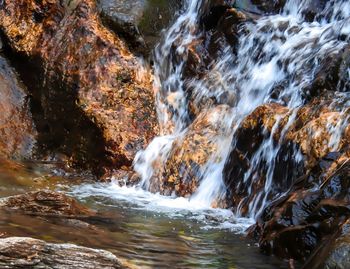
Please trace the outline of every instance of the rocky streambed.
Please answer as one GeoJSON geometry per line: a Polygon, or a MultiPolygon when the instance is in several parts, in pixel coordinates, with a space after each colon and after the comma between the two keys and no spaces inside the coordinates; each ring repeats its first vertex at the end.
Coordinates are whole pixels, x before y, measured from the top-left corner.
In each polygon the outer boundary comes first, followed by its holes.
{"type": "Polygon", "coordinates": [[[298,268],[349,268],[349,136],[350,35],[349,30],[350,4],[344,0],[264,1],[145,1],[81,0],[67,1],[2,0],[0,4],[0,167],[1,199],[0,246],[0,266],[7,268],[89,268],[125,268],[136,266],[155,268],[298,268]],[[244,237],[240,232],[247,227],[244,237]]]}

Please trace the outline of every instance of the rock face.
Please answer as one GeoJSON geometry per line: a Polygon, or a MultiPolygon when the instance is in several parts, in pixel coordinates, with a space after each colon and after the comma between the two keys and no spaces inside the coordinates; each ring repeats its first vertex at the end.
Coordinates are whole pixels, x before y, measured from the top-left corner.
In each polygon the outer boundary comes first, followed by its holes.
{"type": "Polygon", "coordinates": [[[233,149],[224,170],[224,177],[228,191],[228,204],[243,215],[253,211],[255,207],[267,206],[259,213],[257,224],[249,231],[259,240],[260,248],[266,253],[289,259],[305,260],[321,247],[324,242],[334,237],[337,232],[350,215],[348,207],[349,201],[349,188],[348,179],[350,175],[349,154],[348,146],[350,137],[346,119],[346,113],[340,112],[326,100],[318,99],[296,110],[291,110],[278,104],[270,104],[259,107],[247,117],[240,125],[233,141],[233,149]],[[273,152],[273,162],[269,162],[269,156],[264,156],[264,149],[268,145],[273,146],[267,152],[273,152]],[[331,131],[344,120],[343,132],[335,134],[331,131]],[[281,193],[285,193],[281,198],[276,199],[281,193]],[[266,183],[271,181],[267,190],[266,183]],[[261,197],[266,197],[264,201],[261,197]]]}
{"type": "Polygon", "coordinates": [[[101,167],[114,168],[129,167],[136,152],[144,147],[157,132],[157,121],[153,101],[153,94],[150,75],[129,51],[124,42],[107,30],[100,22],[95,4],[93,0],[73,1],[62,1],[6,0],[0,2],[0,28],[6,37],[8,46],[12,49],[12,59],[21,61],[17,66],[26,84],[36,86],[33,90],[33,113],[40,135],[40,143],[45,151],[61,151],[81,166],[94,169],[99,168],[97,172],[103,173],[101,167]]]}
{"type": "Polygon", "coordinates": [[[231,125],[227,126],[227,115],[230,115],[230,107],[226,105],[222,105],[211,109],[204,110],[191,125],[185,136],[179,138],[173,142],[172,152],[170,152],[165,164],[158,164],[156,159],[154,166],[156,167],[155,179],[151,180],[152,184],[149,189],[154,192],[160,192],[169,196],[174,190],[177,196],[188,196],[194,193],[197,189],[206,172],[205,169],[207,163],[213,162],[218,164],[223,160],[216,154],[225,142],[223,139],[231,129],[231,125]],[[217,118],[222,118],[222,121],[218,121],[217,118]]]}
{"type": "Polygon", "coordinates": [[[95,214],[93,211],[81,205],[75,200],[61,193],[49,191],[39,191],[35,192],[32,192],[21,195],[18,195],[0,199],[0,208],[13,211],[19,211],[29,215],[50,216],[68,216],[72,217],[87,216],[91,216],[95,214]]]}
{"type": "Polygon", "coordinates": [[[160,37],[161,30],[162,30],[168,27],[170,21],[173,20],[176,13],[180,8],[182,4],[182,1],[176,0],[164,0],[160,1],[148,0],[138,0],[134,1],[130,0],[97,0],[98,7],[103,23],[112,30],[127,41],[129,48],[134,52],[145,55],[149,54],[151,49],[153,48],[160,37]]]}
{"type": "Polygon", "coordinates": [[[341,235],[336,239],[334,241],[327,249],[329,248],[331,249],[328,256],[322,266],[319,266],[320,263],[316,263],[316,261],[314,267],[318,266],[323,269],[342,269],[349,268],[350,266],[350,252],[349,223],[349,219],[343,226],[341,230],[341,235]]]}
{"type": "Polygon", "coordinates": [[[0,154],[7,158],[17,158],[15,159],[31,158],[36,139],[36,132],[29,108],[29,100],[27,95],[27,91],[6,59],[0,55],[0,154]]]}
{"type": "Polygon", "coordinates": [[[31,238],[21,237],[11,237],[0,239],[0,268],[55,268],[59,269],[70,268],[103,268],[114,269],[127,268],[122,265],[115,255],[107,251],[101,250],[97,250],[78,246],[71,244],[56,244],[48,243],[44,241],[31,238]]]}
{"type": "Polygon", "coordinates": [[[348,181],[350,169],[349,163],[342,163],[339,159],[339,165],[337,170],[328,177],[319,176],[324,179],[319,189],[306,188],[307,185],[315,184],[309,176],[294,185],[294,189],[284,198],[268,207],[262,215],[257,228],[262,230],[260,237],[260,244],[265,253],[273,253],[281,257],[298,259],[301,260],[309,256],[325,241],[332,237],[342,225],[350,215],[348,207],[349,201],[349,186],[348,181]]]}
{"type": "Polygon", "coordinates": [[[339,123],[339,119],[345,120],[347,116],[327,105],[327,101],[318,100],[296,110],[290,110],[278,104],[268,104],[259,107],[248,116],[240,125],[233,141],[233,149],[224,170],[224,177],[230,193],[231,204],[234,208],[240,204],[243,215],[248,209],[244,206],[248,206],[255,194],[265,186],[266,175],[271,164],[262,161],[257,167],[256,162],[269,157],[264,155],[264,147],[263,143],[270,142],[271,150],[275,152],[273,158],[273,171],[269,171],[273,174],[272,193],[284,193],[302,176],[310,174],[319,166],[321,161],[334,151],[334,147],[339,152],[332,155],[339,157],[347,151],[346,146],[349,140],[348,129],[345,125],[342,134],[332,134],[331,130],[339,123]],[[339,140],[339,144],[335,146],[332,141],[336,140],[337,135],[343,136],[339,140]],[[254,191],[249,187],[254,185],[254,191]]]}

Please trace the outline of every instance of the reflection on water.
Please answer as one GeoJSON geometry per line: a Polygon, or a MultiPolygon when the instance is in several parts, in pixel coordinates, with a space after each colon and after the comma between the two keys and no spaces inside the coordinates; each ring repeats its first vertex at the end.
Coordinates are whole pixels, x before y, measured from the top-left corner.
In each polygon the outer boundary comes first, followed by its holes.
{"type": "Polygon", "coordinates": [[[109,250],[130,263],[145,268],[265,268],[287,268],[286,263],[260,254],[254,243],[246,239],[240,231],[250,222],[234,219],[229,211],[200,208],[190,208],[190,201],[166,198],[131,189],[121,188],[111,184],[81,184],[81,179],[65,178],[49,175],[44,168],[0,162],[0,196],[2,197],[31,190],[47,188],[65,190],[91,208],[98,210],[98,216],[75,219],[34,217],[12,212],[0,211],[0,236],[27,236],[41,239],[52,242],[69,242],[84,246],[109,250]]]}

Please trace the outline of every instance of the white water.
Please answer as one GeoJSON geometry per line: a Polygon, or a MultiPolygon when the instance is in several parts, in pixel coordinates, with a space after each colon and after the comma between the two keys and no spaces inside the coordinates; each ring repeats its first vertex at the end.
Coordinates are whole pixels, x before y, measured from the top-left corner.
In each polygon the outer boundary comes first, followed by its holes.
{"type": "MultiPolygon", "coordinates": [[[[278,120],[271,133],[256,151],[250,161],[251,165],[244,175],[244,180],[235,186],[235,191],[239,192],[246,187],[249,200],[247,218],[240,218],[242,209],[248,202],[243,198],[237,206],[235,214],[228,210],[212,209],[213,202],[224,198],[226,194],[226,187],[223,180],[223,169],[236,140],[235,134],[244,118],[262,104],[274,102],[290,108],[292,112],[288,122],[282,131],[280,142],[292,123],[299,108],[308,102],[306,89],[310,86],[319,67],[325,56],[334,55],[350,43],[350,2],[346,0],[330,0],[313,22],[304,21],[304,9],[311,0],[288,0],[281,14],[264,16],[257,20],[244,23],[239,30],[240,35],[237,53],[233,53],[231,47],[227,46],[220,58],[214,59],[206,76],[199,78],[184,78],[183,74],[188,54],[189,45],[194,41],[198,40],[202,33],[199,24],[199,19],[207,0],[184,0],[184,7],[178,19],[167,31],[155,52],[155,81],[156,103],[161,133],[149,145],[145,150],[138,153],[134,161],[134,169],[141,177],[140,185],[132,187],[120,187],[118,183],[85,185],[73,189],[73,195],[83,198],[97,196],[126,201],[140,209],[165,213],[171,216],[190,217],[203,221],[207,215],[220,220],[203,227],[212,228],[228,228],[240,231],[250,225],[253,221],[271,201],[281,196],[283,192],[273,192],[276,156],[281,149],[280,144],[273,141],[273,133],[278,124],[278,120]],[[192,121],[189,110],[189,100],[187,91],[190,86],[192,91],[192,100],[195,105],[201,104],[201,112],[209,118],[210,125],[217,131],[208,133],[206,139],[217,148],[198,171],[199,186],[194,194],[187,198],[171,196],[167,197],[148,192],[152,183],[162,181],[157,179],[157,169],[162,169],[177,144],[181,143],[192,131],[192,121]],[[255,175],[263,163],[265,167],[266,178],[262,189],[254,193],[255,175]],[[205,103],[213,97],[221,106],[205,103]],[[228,101],[221,96],[229,96],[228,101]]],[[[342,135],[349,122],[350,95],[344,91],[350,89],[350,66],[344,83],[339,83],[331,107],[344,114],[335,126],[329,125],[330,138],[328,147],[334,152],[338,149],[342,135]]],[[[301,153],[296,150],[291,158],[298,160],[302,159],[301,153]]],[[[312,137],[319,133],[311,133],[312,137]]]]}
{"type": "Polygon", "coordinates": [[[254,219],[240,218],[235,217],[232,211],[223,209],[215,209],[205,206],[201,203],[195,203],[186,198],[180,197],[171,197],[154,194],[137,187],[120,186],[116,181],[111,183],[103,183],[87,184],[74,187],[69,193],[73,196],[81,200],[94,198],[95,203],[102,199],[103,206],[120,206],[121,201],[128,204],[126,208],[135,210],[150,211],[159,214],[164,214],[172,218],[179,218],[192,219],[202,224],[202,229],[225,229],[233,231],[237,233],[244,233],[246,229],[254,223],[254,219]],[[105,200],[102,198],[111,199],[111,201],[105,200]]]}
{"type": "MultiPolygon", "coordinates": [[[[183,70],[189,44],[200,36],[199,17],[205,0],[186,0],[183,12],[173,26],[169,28],[163,40],[155,52],[155,80],[156,98],[161,135],[152,142],[147,149],[138,153],[134,163],[135,170],[141,175],[142,180],[139,186],[147,190],[155,174],[155,170],[164,165],[172,150],[174,141],[181,141],[191,129],[186,88],[189,84],[192,88],[196,103],[214,96],[220,101],[220,96],[224,93],[234,96],[235,101],[233,107],[217,117],[213,116],[212,120],[217,121],[220,128],[218,135],[209,138],[218,148],[211,158],[199,170],[200,185],[196,192],[186,201],[188,209],[194,206],[208,207],[217,199],[225,196],[225,188],[222,177],[224,165],[230,152],[230,144],[234,145],[235,133],[241,121],[256,108],[265,103],[276,102],[294,109],[293,116],[298,108],[306,102],[305,90],[312,82],[319,66],[325,56],[335,54],[349,44],[350,22],[350,3],[346,0],[330,0],[313,22],[306,22],[303,13],[310,0],[288,0],[281,14],[262,17],[254,22],[247,22],[241,28],[239,46],[236,56],[232,53],[232,49],[227,46],[223,57],[216,59],[206,77],[199,80],[192,78],[183,79],[183,70]],[[273,96],[273,91],[279,84],[283,89],[273,96]],[[156,169],[154,164],[156,160],[158,164],[156,169]]],[[[275,159],[280,147],[274,143],[271,135],[256,152],[252,160],[252,166],[247,172],[244,178],[250,178],[254,173],[261,162],[266,162],[267,166],[265,186],[262,191],[250,194],[252,199],[249,208],[249,216],[256,217],[271,200],[278,198],[279,194],[270,193],[273,182],[275,159]]],[[[337,150],[341,136],[348,123],[348,116],[335,126],[329,126],[331,136],[329,148],[337,150]]],[[[350,69],[348,69],[349,76],[345,85],[338,85],[338,92],[345,90],[350,80],[350,69]]],[[[346,114],[349,103],[343,103],[339,110],[346,114]]],[[[334,103],[336,107],[338,100],[344,100],[347,96],[339,94],[334,103]]],[[[291,116],[289,122],[281,134],[286,132],[295,117],[291,116]]],[[[295,151],[294,159],[301,159],[300,152],[295,151]]],[[[240,205],[236,213],[240,215],[240,205]]],[[[209,105],[203,109],[212,109],[209,105]]]]}

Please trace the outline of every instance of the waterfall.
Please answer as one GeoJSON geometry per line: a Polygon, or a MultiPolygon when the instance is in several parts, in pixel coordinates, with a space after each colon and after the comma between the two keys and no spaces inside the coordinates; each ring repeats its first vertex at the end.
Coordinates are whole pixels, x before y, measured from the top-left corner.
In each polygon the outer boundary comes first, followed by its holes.
{"type": "MultiPolygon", "coordinates": [[[[135,169],[141,176],[140,186],[146,189],[150,189],[156,168],[165,164],[170,153],[173,149],[174,141],[181,141],[189,131],[192,123],[186,91],[186,87],[191,86],[194,101],[199,103],[204,99],[209,99],[214,96],[219,100],[223,94],[232,96],[230,103],[221,102],[228,105],[228,109],[219,110],[211,115],[210,121],[219,127],[218,134],[210,136],[209,140],[217,146],[211,157],[199,169],[200,184],[195,193],[190,196],[191,201],[208,205],[225,196],[226,188],[223,179],[223,169],[231,150],[235,145],[236,133],[243,119],[261,105],[271,103],[278,103],[293,111],[281,133],[281,139],[295,119],[296,112],[308,102],[307,93],[325,56],[335,54],[349,45],[350,27],[350,2],[346,0],[329,0],[313,19],[307,19],[305,9],[312,0],[287,0],[283,9],[279,14],[262,16],[258,19],[245,21],[239,28],[239,41],[236,54],[228,46],[221,56],[210,66],[210,70],[202,78],[190,78],[183,76],[184,67],[188,57],[189,45],[198,38],[203,30],[199,25],[201,14],[208,3],[204,0],[186,0],[178,19],[166,32],[161,42],[155,51],[155,80],[156,102],[161,132],[145,150],[138,153],[134,162],[135,169]],[[153,165],[157,159],[158,166],[153,165]]],[[[279,123],[278,118],[271,132],[255,152],[251,160],[251,165],[244,176],[250,198],[248,217],[257,217],[271,201],[280,197],[284,193],[271,193],[273,181],[276,155],[281,150],[280,145],[273,142],[273,134],[279,123]],[[254,174],[263,161],[266,165],[266,178],[264,187],[258,194],[251,191],[254,181],[254,174]]],[[[332,106],[341,113],[348,113],[349,102],[350,98],[346,92],[350,84],[350,66],[345,83],[338,84],[332,106]]],[[[337,151],[341,135],[348,123],[348,117],[344,116],[337,125],[328,127],[331,136],[329,147],[337,151]]],[[[299,150],[295,150],[293,156],[297,161],[301,158],[299,150]]],[[[243,199],[237,209],[236,215],[240,215],[243,199]]],[[[211,103],[203,109],[214,109],[211,103]]]]}

